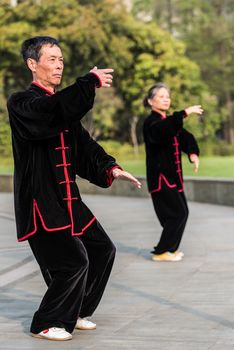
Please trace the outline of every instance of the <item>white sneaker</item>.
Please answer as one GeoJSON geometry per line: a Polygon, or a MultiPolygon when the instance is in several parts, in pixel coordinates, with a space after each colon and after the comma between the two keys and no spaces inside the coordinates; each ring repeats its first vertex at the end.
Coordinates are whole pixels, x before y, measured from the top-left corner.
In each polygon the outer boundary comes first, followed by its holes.
{"type": "Polygon", "coordinates": [[[96,324],[90,321],[86,318],[78,318],[75,328],[77,329],[84,330],[91,330],[96,329],[96,324]]]}
{"type": "Polygon", "coordinates": [[[184,253],[182,251],[178,251],[178,250],[174,252],[176,255],[181,256],[182,259],[184,257],[184,253]]]}
{"type": "Polygon", "coordinates": [[[169,252],[164,252],[166,253],[158,254],[153,254],[152,256],[152,260],[155,261],[178,261],[182,260],[182,256],[178,254],[169,252]]]}
{"type": "Polygon", "coordinates": [[[32,333],[32,336],[38,338],[57,341],[63,341],[72,339],[72,335],[63,328],[54,327],[50,327],[52,328],[46,329],[37,334],[32,333]]]}

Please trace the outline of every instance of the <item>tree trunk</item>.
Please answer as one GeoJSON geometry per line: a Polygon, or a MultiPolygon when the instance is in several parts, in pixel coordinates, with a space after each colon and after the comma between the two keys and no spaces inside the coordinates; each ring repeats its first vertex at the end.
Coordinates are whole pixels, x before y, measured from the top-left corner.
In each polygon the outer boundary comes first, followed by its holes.
{"type": "Polygon", "coordinates": [[[167,10],[168,16],[167,14],[168,29],[171,34],[173,31],[172,19],[173,15],[172,10],[172,5],[171,0],[167,0],[167,10]]]}
{"type": "Polygon", "coordinates": [[[136,130],[136,128],[139,118],[137,116],[133,116],[133,118],[131,120],[131,139],[134,150],[134,154],[137,155],[139,153],[138,142],[136,130]]]}
{"type": "Polygon", "coordinates": [[[225,124],[225,138],[229,144],[233,145],[234,143],[234,104],[231,98],[230,92],[228,90],[225,95],[226,99],[226,108],[228,112],[228,116],[227,121],[225,124]]]}
{"type": "MultiPolygon", "coordinates": [[[[223,102],[222,105],[226,108],[227,112],[227,119],[224,126],[224,135],[225,139],[229,144],[234,145],[234,115],[233,102],[230,91],[230,86],[229,81],[226,70],[226,62],[227,48],[224,40],[218,41],[217,50],[220,67],[220,77],[222,77],[222,86],[223,94],[222,98],[223,102]]],[[[224,2],[217,0],[219,1],[214,1],[214,10],[215,8],[217,18],[222,19],[225,7],[224,2]]]]}

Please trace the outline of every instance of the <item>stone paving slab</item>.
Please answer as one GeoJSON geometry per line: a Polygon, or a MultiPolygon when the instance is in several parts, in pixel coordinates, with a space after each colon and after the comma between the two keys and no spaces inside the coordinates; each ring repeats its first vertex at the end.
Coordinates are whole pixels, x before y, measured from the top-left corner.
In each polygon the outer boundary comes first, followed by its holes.
{"type": "Polygon", "coordinates": [[[153,211],[149,198],[135,198],[85,195],[83,199],[97,216],[117,247],[117,255],[111,278],[101,303],[93,318],[97,324],[97,331],[74,331],[73,340],[68,342],[50,342],[30,337],[29,330],[32,315],[37,308],[46,288],[27,243],[17,243],[16,239],[12,200],[12,194],[0,194],[0,345],[0,349],[5,350],[23,349],[28,350],[72,349],[81,350],[163,350],[234,350],[234,208],[196,203],[190,203],[190,217],[181,247],[185,254],[184,261],[175,263],[151,262],[149,251],[157,241],[161,230],[153,211]]]}

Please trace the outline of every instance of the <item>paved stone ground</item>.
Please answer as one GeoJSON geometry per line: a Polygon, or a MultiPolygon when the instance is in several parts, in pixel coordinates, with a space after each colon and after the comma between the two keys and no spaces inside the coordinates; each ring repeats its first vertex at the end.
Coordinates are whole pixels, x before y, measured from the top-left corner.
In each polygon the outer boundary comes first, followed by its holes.
{"type": "Polygon", "coordinates": [[[32,315],[37,308],[46,288],[35,262],[26,243],[17,243],[16,238],[12,204],[12,194],[0,194],[0,349],[7,350],[21,349],[26,350],[59,349],[94,350],[163,350],[234,350],[234,208],[194,203],[190,203],[190,217],[181,247],[185,254],[183,262],[151,262],[149,251],[159,238],[160,228],[155,218],[150,199],[146,198],[131,198],[103,196],[84,196],[84,200],[97,216],[117,246],[118,253],[111,278],[101,303],[93,318],[97,324],[97,331],[74,331],[73,340],[68,342],[50,342],[29,337],[29,328],[32,315]]]}

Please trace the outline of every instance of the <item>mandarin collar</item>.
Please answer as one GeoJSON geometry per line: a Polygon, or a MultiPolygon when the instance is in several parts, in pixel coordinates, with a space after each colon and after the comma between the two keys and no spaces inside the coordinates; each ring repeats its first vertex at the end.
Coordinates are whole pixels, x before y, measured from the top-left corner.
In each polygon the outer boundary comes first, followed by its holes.
{"type": "Polygon", "coordinates": [[[167,115],[166,117],[164,117],[158,112],[151,110],[151,115],[157,117],[161,119],[166,119],[167,115]]]}
{"type": "Polygon", "coordinates": [[[37,82],[35,81],[34,80],[31,84],[31,88],[32,86],[33,88],[36,87],[43,91],[45,93],[46,93],[47,96],[50,96],[54,94],[55,92],[53,93],[49,90],[47,89],[43,86],[37,82]]]}

